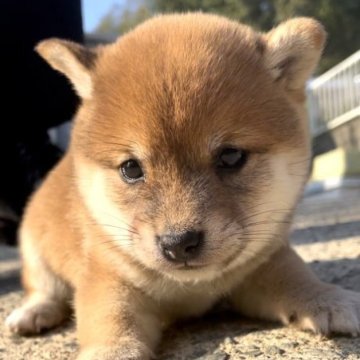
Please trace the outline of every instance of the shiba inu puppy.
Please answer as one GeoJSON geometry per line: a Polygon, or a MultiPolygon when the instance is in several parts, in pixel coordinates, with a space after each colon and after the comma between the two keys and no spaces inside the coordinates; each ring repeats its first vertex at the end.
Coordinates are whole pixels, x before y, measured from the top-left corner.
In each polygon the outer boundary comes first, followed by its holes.
{"type": "Polygon", "coordinates": [[[287,21],[266,34],[255,32],[251,28],[218,16],[198,14],[160,16],[146,22],[119,39],[116,43],[91,50],[67,41],[52,39],[41,42],[36,49],[52,66],[68,77],[83,100],[75,122],[69,150],[29,202],[20,232],[23,267],[23,283],[27,293],[25,303],[8,317],[7,325],[15,333],[32,334],[58,325],[69,315],[70,302],[74,304],[78,334],[81,350],[78,359],[147,359],[153,356],[164,327],[180,318],[201,315],[225,297],[237,312],[255,317],[279,321],[326,334],[335,332],[358,335],[360,323],[360,294],[320,282],[288,245],[289,223],[309,173],[310,146],[305,107],[304,84],[318,62],[326,36],[321,25],[313,19],[299,18],[287,21]]]}

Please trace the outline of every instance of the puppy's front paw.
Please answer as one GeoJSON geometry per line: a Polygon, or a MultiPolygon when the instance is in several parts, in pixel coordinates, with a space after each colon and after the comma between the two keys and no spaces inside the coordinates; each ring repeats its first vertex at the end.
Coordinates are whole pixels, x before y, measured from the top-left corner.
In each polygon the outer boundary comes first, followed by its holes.
{"type": "Polygon", "coordinates": [[[290,316],[290,321],[294,321],[296,325],[305,330],[310,330],[316,333],[327,335],[334,333],[348,334],[354,336],[360,335],[360,293],[358,293],[331,286],[320,292],[312,298],[298,303],[297,308],[293,308],[293,312],[290,316]]]}
{"type": "Polygon", "coordinates": [[[152,353],[145,344],[140,343],[136,341],[124,341],[121,345],[113,346],[101,346],[87,347],[82,349],[76,360],[146,360],[151,359],[152,353]]]}
{"type": "Polygon", "coordinates": [[[51,301],[34,301],[30,300],[22,306],[14,310],[6,319],[6,325],[9,330],[14,333],[24,335],[28,335],[37,334],[46,329],[49,329],[61,323],[64,319],[66,315],[63,308],[58,303],[51,301]]]}

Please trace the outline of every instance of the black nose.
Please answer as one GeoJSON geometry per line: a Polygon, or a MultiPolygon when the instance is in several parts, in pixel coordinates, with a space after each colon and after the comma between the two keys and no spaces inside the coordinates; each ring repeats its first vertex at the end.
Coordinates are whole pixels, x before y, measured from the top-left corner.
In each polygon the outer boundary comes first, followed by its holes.
{"type": "Polygon", "coordinates": [[[182,233],[173,233],[161,236],[159,239],[159,245],[162,252],[165,258],[171,261],[178,262],[185,262],[191,260],[195,258],[199,255],[204,236],[203,232],[191,231],[187,231],[182,233]]]}

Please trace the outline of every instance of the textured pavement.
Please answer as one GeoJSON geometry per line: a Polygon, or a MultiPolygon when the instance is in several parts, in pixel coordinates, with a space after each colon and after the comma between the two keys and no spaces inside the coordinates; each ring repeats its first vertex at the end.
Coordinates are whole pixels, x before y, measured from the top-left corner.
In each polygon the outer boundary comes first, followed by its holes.
{"type": "MultiPolygon", "coordinates": [[[[308,333],[289,328],[283,328],[277,324],[257,322],[232,314],[216,312],[200,320],[176,325],[166,333],[159,349],[159,360],[171,359],[182,360],[271,359],[335,360],[342,359],[354,360],[360,358],[360,338],[335,337],[328,339],[308,333]]],[[[342,189],[308,197],[299,205],[292,233],[292,242],[299,253],[322,279],[342,286],[349,289],[360,291],[360,189],[342,189]]],[[[73,359],[77,350],[77,346],[73,323],[70,322],[63,327],[40,337],[23,338],[9,335],[3,325],[6,315],[21,302],[21,295],[18,272],[19,262],[16,249],[0,246],[0,360],[55,359],[73,359]]]]}

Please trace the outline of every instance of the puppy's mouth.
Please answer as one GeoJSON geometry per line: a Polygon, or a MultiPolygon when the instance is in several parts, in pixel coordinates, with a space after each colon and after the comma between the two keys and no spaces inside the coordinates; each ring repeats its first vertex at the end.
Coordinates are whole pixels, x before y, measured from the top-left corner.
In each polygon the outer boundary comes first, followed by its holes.
{"type": "Polygon", "coordinates": [[[197,270],[202,268],[206,266],[205,265],[191,264],[187,262],[186,262],[176,265],[176,269],[179,270],[183,270],[187,271],[192,270],[197,270]]]}

